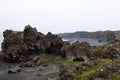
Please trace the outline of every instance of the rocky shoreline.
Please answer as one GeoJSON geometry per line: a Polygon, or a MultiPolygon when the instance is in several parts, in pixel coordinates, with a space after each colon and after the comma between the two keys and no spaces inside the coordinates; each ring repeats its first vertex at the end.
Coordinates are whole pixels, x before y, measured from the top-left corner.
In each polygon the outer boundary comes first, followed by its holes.
{"type": "Polygon", "coordinates": [[[0,61],[4,61],[0,63],[0,79],[5,80],[48,80],[95,80],[98,78],[107,80],[116,74],[119,74],[120,68],[120,61],[119,63],[120,57],[120,41],[116,40],[112,43],[107,44],[102,46],[91,46],[89,43],[85,42],[81,42],[77,41],[73,43],[70,43],[66,41],[63,41],[62,38],[49,32],[48,33],[47,35],[44,34],[40,32],[38,32],[36,28],[32,28],[30,25],[26,25],[24,31],[19,31],[7,30],[3,32],[3,35],[4,39],[2,43],[2,51],[0,55],[0,61]],[[115,74],[113,75],[109,74],[111,73],[115,74]],[[103,73],[100,72],[102,71],[103,73]],[[102,78],[101,76],[102,73],[102,78]]]}

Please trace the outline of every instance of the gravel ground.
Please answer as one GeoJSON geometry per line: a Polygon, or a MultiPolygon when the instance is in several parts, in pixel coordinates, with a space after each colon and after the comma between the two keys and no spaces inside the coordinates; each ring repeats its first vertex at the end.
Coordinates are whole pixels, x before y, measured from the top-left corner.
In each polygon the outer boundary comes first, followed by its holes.
{"type": "Polygon", "coordinates": [[[36,67],[22,68],[21,72],[19,73],[12,74],[8,74],[8,68],[9,70],[8,66],[12,65],[9,63],[0,62],[0,80],[47,80],[49,78],[54,78],[58,76],[60,64],[53,62],[46,63],[49,65],[46,67],[41,67],[43,66],[36,67]]]}

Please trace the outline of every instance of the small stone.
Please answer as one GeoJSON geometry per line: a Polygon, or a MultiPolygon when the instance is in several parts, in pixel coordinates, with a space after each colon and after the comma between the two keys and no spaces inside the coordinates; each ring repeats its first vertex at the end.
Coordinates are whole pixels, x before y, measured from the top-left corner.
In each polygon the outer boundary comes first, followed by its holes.
{"type": "Polygon", "coordinates": [[[49,65],[47,64],[43,64],[43,67],[47,67],[49,65]]]}
{"type": "Polygon", "coordinates": [[[20,67],[16,67],[12,69],[10,69],[8,70],[8,74],[13,74],[21,71],[21,68],[20,67]]]}
{"type": "Polygon", "coordinates": [[[37,76],[41,76],[43,75],[38,73],[37,76]]]}

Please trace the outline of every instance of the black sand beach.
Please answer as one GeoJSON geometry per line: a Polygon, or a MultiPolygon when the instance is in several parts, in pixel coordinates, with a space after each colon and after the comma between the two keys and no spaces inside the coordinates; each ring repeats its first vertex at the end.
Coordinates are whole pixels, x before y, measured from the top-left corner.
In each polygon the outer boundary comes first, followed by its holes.
{"type": "Polygon", "coordinates": [[[22,69],[20,73],[10,74],[8,74],[9,67],[8,69],[8,67],[12,64],[8,63],[0,62],[0,80],[47,80],[49,78],[54,78],[58,76],[59,69],[60,65],[57,63],[53,62],[49,62],[47,67],[40,66],[38,67],[22,68],[22,69]]]}

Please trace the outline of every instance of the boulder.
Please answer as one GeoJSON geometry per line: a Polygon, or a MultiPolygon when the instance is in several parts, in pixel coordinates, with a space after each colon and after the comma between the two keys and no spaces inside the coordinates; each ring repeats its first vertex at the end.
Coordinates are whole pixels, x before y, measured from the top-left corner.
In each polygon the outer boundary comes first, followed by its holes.
{"type": "Polygon", "coordinates": [[[29,62],[24,63],[24,67],[34,67],[35,66],[34,62],[31,61],[27,61],[29,62]]]}
{"type": "Polygon", "coordinates": [[[19,72],[21,72],[21,68],[17,66],[18,67],[13,68],[8,70],[8,74],[13,74],[19,72]]]}
{"type": "Polygon", "coordinates": [[[88,56],[90,49],[90,45],[88,43],[84,42],[80,43],[77,41],[77,42],[70,44],[66,42],[64,44],[62,48],[61,49],[61,50],[63,54],[63,57],[64,55],[66,59],[71,61],[75,60],[82,61],[87,61],[89,59],[88,56]]]}
{"type": "Polygon", "coordinates": [[[44,62],[43,67],[47,67],[48,65],[49,64],[45,63],[44,62]]]}
{"type": "Polygon", "coordinates": [[[68,79],[73,80],[74,80],[74,77],[72,72],[71,71],[71,66],[61,65],[59,73],[59,76],[60,80],[70,80],[68,79]]]}

